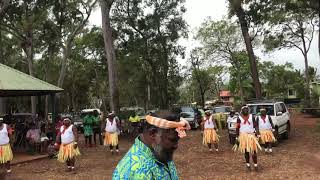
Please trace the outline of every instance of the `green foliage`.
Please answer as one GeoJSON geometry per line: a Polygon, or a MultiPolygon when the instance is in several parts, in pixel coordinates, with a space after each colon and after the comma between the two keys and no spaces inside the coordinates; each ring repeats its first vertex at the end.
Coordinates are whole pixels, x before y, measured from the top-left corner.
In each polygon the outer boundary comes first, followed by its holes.
{"type": "MultiPolygon", "coordinates": [[[[143,86],[145,90],[148,84],[151,88],[151,104],[165,108],[176,100],[177,88],[180,82],[180,78],[179,71],[177,71],[177,56],[183,56],[184,48],[177,44],[180,37],[186,37],[187,33],[186,31],[187,27],[186,23],[183,19],[182,16],[185,11],[183,6],[184,0],[172,1],[161,1],[151,0],[143,1],[139,0],[125,1],[122,0],[115,3],[112,15],[112,22],[116,30],[117,40],[116,38],[117,48],[123,50],[124,56],[129,56],[136,61],[141,64],[142,68],[136,70],[145,74],[139,77],[144,78],[139,81],[145,84],[143,86]]],[[[141,100],[146,101],[146,99],[141,100]]]]}

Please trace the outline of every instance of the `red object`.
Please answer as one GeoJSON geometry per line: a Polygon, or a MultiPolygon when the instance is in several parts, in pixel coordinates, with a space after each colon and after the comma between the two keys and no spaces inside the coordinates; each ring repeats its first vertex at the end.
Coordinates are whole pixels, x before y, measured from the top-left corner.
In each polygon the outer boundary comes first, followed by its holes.
{"type": "Polygon", "coordinates": [[[247,116],[243,116],[242,114],[242,118],[244,119],[244,124],[248,123],[250,126],[250,122],[248,121],[250,116],[249,115],[247,116]]]}
{"type": "Polygon", "coordinates": [[[220,91],[220,97],[231,97],[231,92],[229,91],[220,91]]]}
{"type": "Polygon", "coordinates": [[[266,123],[265,118],[266,120],[266,116],[261,116],[261,120],[262,119],[264,123],[266,123]]]}
{"type": "Polygon", "coordinates": [[[55,142],[54,147],[57,151],[58,150],[60,149],[60,145],[62,144],[56,143],[55,142]]]}

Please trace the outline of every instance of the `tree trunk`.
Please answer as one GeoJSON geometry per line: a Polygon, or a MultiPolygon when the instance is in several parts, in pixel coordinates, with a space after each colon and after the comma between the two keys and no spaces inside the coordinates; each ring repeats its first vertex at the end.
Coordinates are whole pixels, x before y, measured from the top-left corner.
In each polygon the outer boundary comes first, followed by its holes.
{"type": "Polygon", "coordinates": [[[257,68],[256,57],[255,57],[252,45],[251,39],[249,33],[248,26],[244,11],[241,4],[241,1],[235,0],[229,0],[235,11],[238,18],[240,24],[243,37],[246,45],[246,49],[249,57],[251,73],[251,76],[253,80],[255,91],[256,98],[260,99],[261,97],[262,99],[261,89],[261,85],[259,79],[258,71],[257,68]]]}
{"type": "Polygon", "coordinates": [[[70,40],[67,40],[67,42],[65,48],[63,50],[63,56],[61,62],[61,66],[60,73],[57,86],[60,87],[61,87],[62,89],[64,80],[66,73],[67,61],[69,57],[71,48],[71,44],[70,40]]]}
{"type": "Polygon", "coordinates": [[[113,3],[113,0],[100,0],[101,13],[102,17],[102,25],[104,41],[106,56],[107,54],[108,74],[109,83],[110,101],[110,106],[112,111],[119,112],[119,96],[117,71],[115,51],[113,45],[112,33],[112,29],[110,23],[110,10],[113,3]]]}
{"type": "Polygon", "coordinates": [[[237,78],[239,88],[239,92],[241,103],[242,105],[244,102],[244,96],[242,84],[240,71],[238,71],[237,78]]]}
{"type": "MultiPolygon", "coordinates": [[[[301,32],[301,36],[303,48],[303,52],[302,53],[304,57],[305,65],[305,89],[304,87],[305,91],[305,101],[307,106],[310,107],[311,102],[310,101],[310,84],[309,69],[307,53],[308,53],[306,46],[306,43],[304,38],[304,34],[305,32],[303,26],[302,28],[302,23],[299,24],[301,25],[300,27],[301,31],[299,32],[301,32]]],[[[311,43],[310,41],[309,43],[311,43]]]]}
{"type": "MultiPolygon", "coordinates": [[[[30,26],[26,32],[25,47],[25,51],[27,58],[28,65],[29,75],[34,76],[33,67],[33,40],[32,27],[31,29],[30,26]]],[[[37,97],[33,96],[31,98],[31,111],[34,116],[36,113],[36,98],[37,97]]]]}
{"type": "Polygon", "coordinates": [[[305,89],[304,87],[305,91],[305,99],[307,106],[310,106],[310,85],[309,70],[307,55],[307,54],[302,55],[304,56],[305,66],[305,89]]]}

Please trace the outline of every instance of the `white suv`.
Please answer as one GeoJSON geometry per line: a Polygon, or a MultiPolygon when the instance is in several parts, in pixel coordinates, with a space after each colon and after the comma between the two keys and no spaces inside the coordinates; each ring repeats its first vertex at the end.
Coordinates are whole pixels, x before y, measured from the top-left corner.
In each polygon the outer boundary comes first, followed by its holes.
{"type": "Polygon", "coordinates": [[[252,114],[256,115],[260,113],[260,109],[263,107],[267,110],[267,114],[270,115],[274,125],[275,129],[275,136],[278,140],[281,134],[284,139],[289,139],[290,129],[290,117],[289,112],[286,106],[283,102],[262,101],[260,102],[250,103],[246,105],[249,107],[249,112],[252,114]]]}

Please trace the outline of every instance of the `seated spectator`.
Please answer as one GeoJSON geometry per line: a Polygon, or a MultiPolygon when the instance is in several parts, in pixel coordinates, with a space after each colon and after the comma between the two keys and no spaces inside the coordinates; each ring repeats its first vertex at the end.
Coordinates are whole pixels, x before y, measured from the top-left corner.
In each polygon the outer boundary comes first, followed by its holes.
{"type": "Polygon", "coordinates": [[[41,138],[40,137],[40,129],[37,128],[35,124],[32,123],[30,126],[32,127],[27,131],[26,137],[28,144],[29,148],[28,148],[30,153],[35,153],[37,149],[38,148],[39,148],[41,138]]]}
{"type": "Polygon", "coordinates": [[[51,159],[55,157],[57,153],[56,148],[54,144],[55,144],[53,140],[50,140],[49,143],[47,150],[50,160],[51,159]]]}
{"type": "Polygon", "coordinates": [[[46,130],[46,124],[42,124],[41,127],[40,132],[41,130],[40,135],[40,143],[41,141],[40,153],[45,153],[45,152],[47,149],[49,138],[47,137],[46,130]]]}

